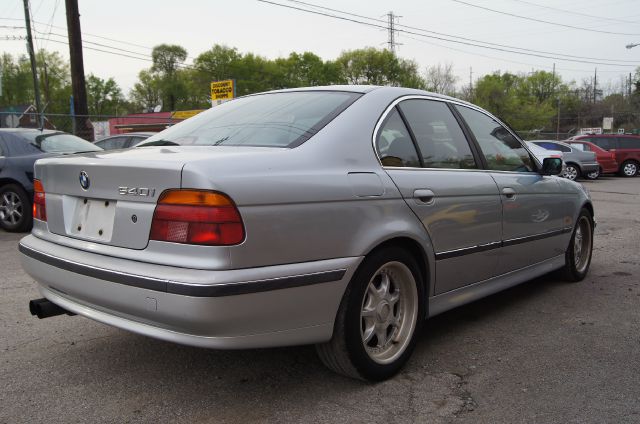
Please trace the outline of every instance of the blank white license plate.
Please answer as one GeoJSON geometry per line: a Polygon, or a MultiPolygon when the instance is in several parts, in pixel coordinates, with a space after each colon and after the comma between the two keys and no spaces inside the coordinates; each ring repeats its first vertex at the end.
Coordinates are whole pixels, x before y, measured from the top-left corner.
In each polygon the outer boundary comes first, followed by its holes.
{"type": "Polygon", "coordinates": [[[80,238],[84,238],[107,242],[111,240],[113,231],[114,221],[117,201],[110,200],[83,198],[76,198],[71,227],[69,230],[70,234],[80,238]]]}

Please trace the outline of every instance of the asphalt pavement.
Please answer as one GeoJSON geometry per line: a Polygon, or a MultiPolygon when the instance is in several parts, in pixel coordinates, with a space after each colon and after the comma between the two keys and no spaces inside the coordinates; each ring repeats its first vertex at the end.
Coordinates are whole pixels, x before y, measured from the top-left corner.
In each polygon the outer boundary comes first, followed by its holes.
{"type": "Polygon", "coordinates": [[[598,223],[595,233],[595,248],[590,273],[582,283],[564,283],[551,274],[429,320],[409,363],[397,377],[379,384],[368,384],[335,375],[323,367],[310,346],[261,350],[215,351],[181,346],[136,335],[79,317],[62,316],[39,320],[28,313],[27,302],[39,296],[32,279],[21,270],[16,246],[21,236],[0,231],[0,423],[81,422],[127,423],[132,422],[245,423],[253,422],[312,423],[640,423],[640,190],[640,179],[607,178],[585,183],[593,195],[598,223]]]}

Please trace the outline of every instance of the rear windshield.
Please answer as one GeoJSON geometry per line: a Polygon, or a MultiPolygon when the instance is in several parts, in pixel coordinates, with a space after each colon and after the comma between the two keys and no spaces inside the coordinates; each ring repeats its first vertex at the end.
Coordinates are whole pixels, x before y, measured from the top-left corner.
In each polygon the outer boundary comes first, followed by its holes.
{"type": "Polygon", "coordinates": [[[152,145],[247,146],[282,147],[295,147],[306,141],[355,101],[362,94],[344,92],[309,91],[305,92],[271,93],[244,97],[224,103],[151,137],[139,145],[139,147],[152,145]]]}
{"type": "Polygon", "coordinates": [[[99,151],[104,150],[85,140],[71,134],[63,133],[50,133],[26,132],[19,135],[24,138],[32,145],[42,152],[51,153],[75,153],[93,151],[99,151]]]}

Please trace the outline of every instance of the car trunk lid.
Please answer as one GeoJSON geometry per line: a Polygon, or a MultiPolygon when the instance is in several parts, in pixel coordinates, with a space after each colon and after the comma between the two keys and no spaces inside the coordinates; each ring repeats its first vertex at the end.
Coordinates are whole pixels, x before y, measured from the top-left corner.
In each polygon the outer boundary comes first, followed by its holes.
{"type": "Polygon", "coordinates": [[[46,195],[47,219],[48,228],[52,233],[101,244],[137,249],[142,249],[147,246],[152,217],[158,197],[166,188],[180,188],[182,166],[197,156],[187,152],[179,152],[161,147],[117,152],[84,154],[71,157],[45,159],[36,163],[36,175],[43,183],[46,195]]]}

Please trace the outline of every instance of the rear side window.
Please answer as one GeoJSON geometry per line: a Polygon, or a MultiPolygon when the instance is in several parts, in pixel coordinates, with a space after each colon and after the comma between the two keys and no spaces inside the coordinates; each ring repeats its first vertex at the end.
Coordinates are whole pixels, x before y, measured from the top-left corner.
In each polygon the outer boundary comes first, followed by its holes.
{"type": "Polygon", "coordinates": [[[583,151],[591,151],[591,149],[589,145],[588,144],[578,143],[570,143],[572,147],[578,150],[583,151]]]}
{"type": "Polygon", "coordinates": [[[97,146],[102,148],[106,150],[119,149],[125,148],[128,139],[127,135],[122,137],[115,137],[99,141],[95,143],[97,146]]]}
{"type": "Polygon", "coordinates": [[[616,142],[615,138],[599,137],[595,137],[589,140],[591,141],[591,142],[602,148],[606,150],[615,149],[616,147],[616,142]]]}
{"type": "Polygon", "coordinates": [[[405,117],[415,137],[425,167],[430,168],[471,169],[477,166],[468,142],[463,132],[448,106],[442,102],[430,100],[413,99],[400,102],[399,107],[405,117]]]}
{"type": "Polygon", "coordinates": [[[618,137],[619,148],[622,149],[640,149],[640,138],[636,139],[629,137],[618,137]]]}
{"type": "Polygon", "coordinates": [[[378,132],[376,140],[376,148],[383,166],[398,167],[421,167],[417,151],[413,143],[409,132],[397,110],[394,107],[391,112],[388,114],[378,132]]]}
{"type": "Polygon", "coordinates": [[[508,130],[495,120],[489,116],[470,108],[461,106],[456,106],[474,135],[487,162],[487,168],[493,170],[519,172],[534,172],[534,168],[532,160],[528,152],[522,145],[508,130]]]}
{"type": "Polygon", "coordinates": [[[140,144],[141,147],[152,145],[247,146],[280,147],[296,147],[309,139],[362,95],[357,93],[330,91],[301,91],[297,92],[269,93],[239,98],[214,107],[170,128],[140,144]]]}

